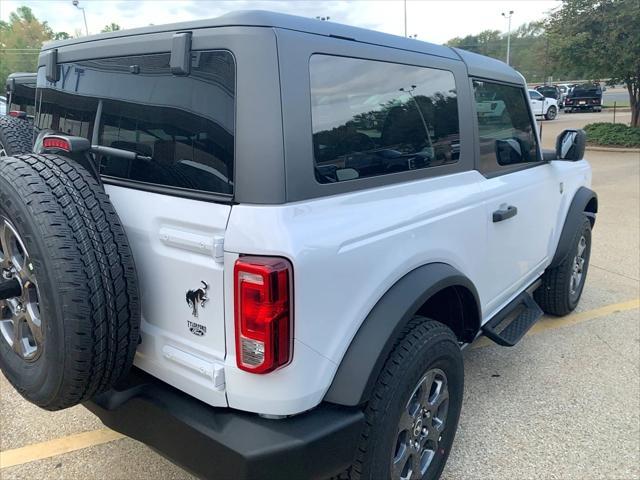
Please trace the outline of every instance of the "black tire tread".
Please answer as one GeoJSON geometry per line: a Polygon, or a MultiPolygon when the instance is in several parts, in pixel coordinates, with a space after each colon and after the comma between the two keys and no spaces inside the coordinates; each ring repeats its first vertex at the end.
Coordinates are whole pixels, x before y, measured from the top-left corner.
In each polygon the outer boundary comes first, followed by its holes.
{"type": "MultiPolygon", "coordinates": [[[[105,192],[85,169],[72,160],[54,155],[28,154],[4,158],[0,165],[0,175],[11,180],[27,204],[31,214],[41,228],[51,263],[59,268],[55,273],[58,291],[63,292],[64,300],[65,345],[56,347],[65,349],[63,379],[55,397],[38,402],[41,407],[51,410],[67,408],[86,400],[110,388],[126,375],[132,363],[139,337],[140,307],[134,260],[121,223],[105,192]]],[[[20,386],[12,382],[20,391],[20,386]]]]}
{"type": "MultiPolygon", "coordinates": [[[[535,300],[545,313],[558,316],[562,316],[571,312],[576,307],[571,305],[569,297],[568,287],[574,258],[572,254],[568,254],[561,263],[554,267],[546,270],[541,279],[541,285],[534,293],[535,300]]],[[[576,245],[585,229],[591,229],[591,224],[588,218],[584,215],[584,219],[574,234],[571,245],[576,245]]]]}
{"type": "Polygon", "coordinates": [[[376,383],[372,396],[365,409],[365,425],[361,435],[360,442],[356,454],[356,458],[349,470],[337,478],[349,478],[353,480],[362,479],[367,456],[367,452],[371,445],[370,437],[373,427],[384,413],[382,406],[383,400],[391,393],[393,378],[401,376],[405,373],[404,364],[420,351],[421,346],[437,337],[445,341],[449,340],[458,348],[457,340],[454,333],[444,324],[424,317],[416,316],[406,325],[394,346],[376,383]]]}
{"type": "Polygon", "coordinates": [[[5,115],[0,117],[0,141],[4,146],[8,156],[12,156],[32,152],[34,133],[34,126],[30,121],[5,115]]]}

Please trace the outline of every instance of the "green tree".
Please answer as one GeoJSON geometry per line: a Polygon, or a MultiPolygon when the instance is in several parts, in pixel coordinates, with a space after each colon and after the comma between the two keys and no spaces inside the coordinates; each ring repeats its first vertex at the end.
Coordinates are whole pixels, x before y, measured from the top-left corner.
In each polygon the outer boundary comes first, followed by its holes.
{"type": "MultiPolygon", "coordinates": [[[[545,44],[544,27],[542,22],[532,22],[519,27],[511,32],[511,45],[510,64],[519,71],[530,81],[543,81],[545,77],[552,74],[551,68],[543,68],[550,62],[545,62],[545,44]]],[[[504,61],[506,56],[507,42],[507,35],[496,30],[487,30],[475,35],[468,35],[462,38],[457,37],[448,41],[447,46],[457,47],[504,61]]]]}
{"type": "Polygon", "coordinates": [[[550,52],[557,63],[581,63],[588,78],[608,78],[608,84],[624,83],[629,93],[632,115],[631,126],[640,127],[640,2],[636,0],[564,0],[561,8],[551,14],[547,23],[547,31],[551,40],[550,52]]]}
{"type": "Polygon", "coordinates": [[[121,30],[121,27],[117,24],[113,22],[104,27],[101,31],[101,33],[118,31],[121,30]]]}
{"type": "Polygon", "coordinates": [[[7,76],[12,72],[21,71],[34,72],[37,66],[37,61],[40,49],[44,42],[54,39],[70,38],[65,32],[54,33],[46,21],[40,22],[29,7],[23,6],[10,14],[8,22],[0,21],[0,85],[5,85],[7,76]]]}

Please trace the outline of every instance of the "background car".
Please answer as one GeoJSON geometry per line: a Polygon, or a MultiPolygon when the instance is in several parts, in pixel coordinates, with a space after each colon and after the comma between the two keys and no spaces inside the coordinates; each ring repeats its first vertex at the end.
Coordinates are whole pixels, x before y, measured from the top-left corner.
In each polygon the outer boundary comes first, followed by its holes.
{"type": "Polygon", "coordinates": [[[556,99],[546,97],[536,90],[534,89],[528,89],[532,112],[537,116],[544,116],[545,119],[552,120],[556,118],[558,111],[558,103],[556,99]]]}
{"type": "Polygon", "coordinates": [[[551,98],[555,99],[559,108],[563,109],[563,103],[564,97],[561,90],[558,86],[552,85],[542,85],[535,88],[535,90],[542,94],[544,97],[551,98]]]}
{"type": "Polygon", "coordinates": [[[6,115],[6,97],[2,96],[0,96],[0,115],[6,115]]]}

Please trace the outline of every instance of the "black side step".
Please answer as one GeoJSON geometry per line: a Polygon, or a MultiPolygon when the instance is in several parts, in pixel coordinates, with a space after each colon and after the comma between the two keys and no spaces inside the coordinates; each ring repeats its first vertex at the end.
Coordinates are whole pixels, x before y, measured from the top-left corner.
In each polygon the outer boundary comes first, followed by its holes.
{"type": "Polygon", "coordinates": [[[530,293],[526,291],[517,297],[481,328],[485,335],[498,344],[504,346],[513,346],[520,341],[526,333],[543,315],[543,311],[535,301],[530,293]]]}

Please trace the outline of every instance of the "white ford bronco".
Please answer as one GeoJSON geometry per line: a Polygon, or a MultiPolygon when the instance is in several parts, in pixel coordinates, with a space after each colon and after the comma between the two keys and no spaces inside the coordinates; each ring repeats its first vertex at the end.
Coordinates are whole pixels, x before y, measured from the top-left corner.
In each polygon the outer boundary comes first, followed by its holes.
{"type": "Polygon", "coordinates": [[[438,479],[453,445],[463,394],[463,348],[482,334],[505,346],[515,345],[542,314],[564,315],[575,309],[585,282],[597,205],[582,131],[564,131],[554,152],[541,150],[524,78],[502,62],[452,48],[331,23],[264,12],[242,12],[208,20],[110,33],[47,44],[39,57],[35,125],[39,130],[32,153],[0,159],[0,365],[5,376],[28,401],[52,411],[82,403],[111,428],[141,441],[202,478],[276,479],[287,478],[438,479]],[[504,107],[499,115],[486,114],[487,99],[504,107]]]}

